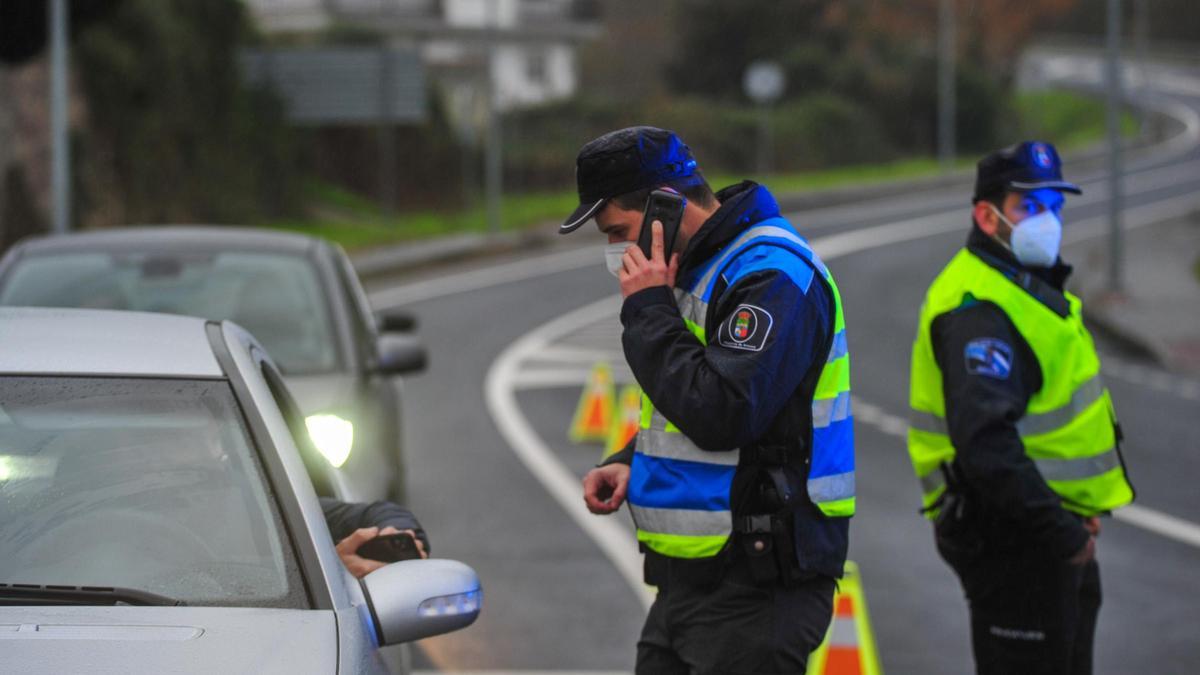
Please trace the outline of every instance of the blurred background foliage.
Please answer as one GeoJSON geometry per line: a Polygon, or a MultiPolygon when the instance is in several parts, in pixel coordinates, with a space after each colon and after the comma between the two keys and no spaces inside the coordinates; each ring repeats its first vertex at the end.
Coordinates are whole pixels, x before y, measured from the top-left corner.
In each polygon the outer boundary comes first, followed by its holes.
{"type": "MultiPolygon", "coordinates": [[[[714,183],[753,174],[760,111],[742,93],[742,74],[751,61],[768,58],[780,62],[788,77],[784,97],[769,109],[774,139],[772,184],[797,187],[935,171],[937,0],[665,0],[649,13],[643,0],[592,1],[601,34],[580,49],[581,93],[571,100],[505,113],[503,120],[506,225],[518,225],[554,216],[573,200],[574,156],[581,143],[615,127],[643,123],[676,129],[690,144],[714,183]]],[[[432,81],[426,123],[395,128],[394,142],[403,175],[397,188],[399,213],[385,213],[373,199],[378,188],[379,138],[375,127],[296,128],[286,124],[281,104],[270,92],[247,88],[237,70],[239,49],[264,43],[238,0],[75,0],[72,10],[87,15],[86,27],[76,30],[71,62],[86,113],[74,132],[76,209],[82,226],[156,222],[262,223],[336,233],[338,223],[355,223],[361,230],[340,237],[356,245],[458,229],[481,229],[482,151],[477,141],[456,137],[432,81]]],[[[1016,56],[1034,39],[1047,35],[1100,36],[1103,31],[1103,6],[1090,0],[959,1],[957,84],[957,145],[964,158],[1032,134],[1071,147],[1099,139],[1104,126],[1102,103],[1063,93],[1019,93],[1014,90],[1016,56]]],[[[1149,31],[1158,40],[1195,40],[1200,34],[1200,4],[1190,0],[1155,0],[1149,31]]],[[[38,51],[27,39],[45,5],[40,0],[5,0],[6,17],[25,8],[24,31],[0,27],[5,60],[19,62],[38,51]]],[[[320,38],[326,43],[377,43],[381,36],[339,28],[320,38]]],[[[36,212],[28,199],[8,199],[6,207],[36,212]]],[[[21,192],[20,175],[4,177],[6,191],[21,192]]]]}
{"type": "Polygon", "coordinates": [[[280,102],[267,91],[247,89],[240,82],[235,48],[258,41],[242,5],[232,0],[194,2],[187,0],[121,0],[99,24],[84,32],[74,45],[73,62],[87,102],[88,123],[77,141],[81,212],[92,222],[236,222],[284,212],[298,201],[300,172],[295,134],[286,126],[280,102]]]}

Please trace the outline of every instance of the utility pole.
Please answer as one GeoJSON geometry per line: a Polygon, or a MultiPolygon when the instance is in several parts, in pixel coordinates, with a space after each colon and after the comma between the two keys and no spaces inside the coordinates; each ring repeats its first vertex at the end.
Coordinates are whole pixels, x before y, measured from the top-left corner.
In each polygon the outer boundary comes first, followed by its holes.
{"type": "Polygon", "coordinates": [[[68,47],[67,40],[69,19],[67,0],[51,0],[48,6],[48,16],[50,52],[50,84],[52,179],[52,232],[57,235],[67,233],[70,228],[71,216],[70,154],[68,131],[68,47]]]}
{"type": "Polygon", "coordinates": [[[956,37],[954,0],[939,0],[938,63],[938,152],[939,162],[943,171],[948,172],[953,168],[956,152],[956,121],[955,117],[956,101],[955,76],[956,64],[956,37]]]}
{"type": "Polygon", "coordinates": [[[502,172],[502,135],[496,78],[497,64],[497,45],[501,21],[500,10],[500,2],[490,2],[491,8],[491,32],[488,42],[486,85],[488,107],[485,167],[485,188],[488,229],[491,234],[499,233],[501,226],[502,172]]]}
{"type": "Polygon", "coordinates": [[[388,39],[382,39],[379,52],[380,64],[378,90],[379,88],[379,125],[378,129],[380,192],[381,203],[385,213],[391,215],[397,211],[397,185],[399,178],[398,162],[396,150],[395,117],[395,99],[396,85],[394,52],[388,39]]]}
{"type": "Polygon", "coordinates": [[[1109,290],[1115,293],[1123,290],[1123,247],[1122,214],[1123,209],[1122,178],[1123,169],[1120,127],[1123,93],[1120,57],[1121,23],[1120,18],[1121,0],[1108,0],[1107,5],[1106,66],[1107,112],[1107,126],[1109,150],[1109,222],[1110,226],[1109,247],[1109,290]]]}
{"type": "MultiPolygon", "coordinates": [[[[1139,73],[1137,90],[1139,97],[1149,90],[1149,69],[1147,57],[1147,47],[1149,36],[1149,0],[1135,0],[1132,31],[1135,56],[1139,73]]],[[[1138,107],[1136,112],[1140,125],[1145,125],[1150,116],[1146,114],[1144,108],[1138,107]]]]}

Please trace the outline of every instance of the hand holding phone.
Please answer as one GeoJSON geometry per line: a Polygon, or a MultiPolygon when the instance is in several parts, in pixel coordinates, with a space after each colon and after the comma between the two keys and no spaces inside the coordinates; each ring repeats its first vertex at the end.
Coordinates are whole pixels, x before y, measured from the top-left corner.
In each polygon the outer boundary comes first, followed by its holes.
{"type": "Polygon", "coordinates": [[[652,259],[652,223],[657,220],[663,224],[664,261],[669,263],[677,237],[686,203],[686,199],[676,191],[667,189],[659,189],[652,192],[647,200],[637,244],[647,259],[652,259]]]}
{"type": "Polygon", "coordinates": [[[357,549],[357,555],[364,558],[390,563],[403,560],[418,559],[422,557],[414,536],[409,532],[402,532],[394,534],[379,535],[363,544],[357,549]]]}

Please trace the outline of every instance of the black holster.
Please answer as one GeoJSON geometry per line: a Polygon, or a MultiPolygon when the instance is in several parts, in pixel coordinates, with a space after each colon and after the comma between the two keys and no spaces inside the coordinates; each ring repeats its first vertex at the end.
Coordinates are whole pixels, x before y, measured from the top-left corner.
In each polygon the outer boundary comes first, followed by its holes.
{"type": "Polygon", "coordinates": [[[958,554],[971,556],[978,555],[982,550],[984,545],[983,528],[984,524],[977,504],[971,498],[965,484],[959,479],[951,464],[942,464],[941,468],[946,480],[946,491],[930,506],[924,511],[938,509],[934,522],[934,529],[941,546],[958,554]]]}

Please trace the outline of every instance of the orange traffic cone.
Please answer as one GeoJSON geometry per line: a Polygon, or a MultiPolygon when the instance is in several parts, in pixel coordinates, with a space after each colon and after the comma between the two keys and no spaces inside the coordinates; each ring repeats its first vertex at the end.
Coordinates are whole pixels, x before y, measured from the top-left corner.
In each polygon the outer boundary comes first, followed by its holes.
{"type": "Polygon", "coordinates": [[[851,561],[846,561],[844,576],[834,597],[834,612],[832,622],[824,641],[810,657],[807,671],[807,675],[882,675],[868,616],[857,565],[851,561]]]}
{"type": "Polygon", "coordinates": [[[592,370],[575,413],[569,432],[569,439],[575,443],[594,442],[604,443],[607,439],[613,422],[615,403],[615,389],[611,369],[607,363],[597,363],[592,370]]]}
{"type": "Polygon", "coordinates": [[[638,432],[640,428],[641,408],[641,389],[635,385],[628,385],[623,387],[618,398],[618,413],[611,427],[606,446],[601,461],[622,450],[626,445],[638,432]]]}

